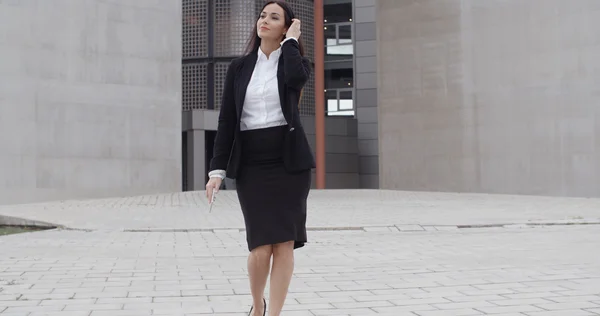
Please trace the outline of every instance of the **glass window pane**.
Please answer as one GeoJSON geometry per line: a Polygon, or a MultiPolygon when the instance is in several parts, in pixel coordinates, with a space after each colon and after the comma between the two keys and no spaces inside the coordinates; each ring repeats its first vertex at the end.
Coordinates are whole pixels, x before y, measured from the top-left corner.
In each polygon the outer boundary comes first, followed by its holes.
{"type": "Polygon", "coordinates": [[[353,68],[344,68],[342,69],[333,69],[325,70],[325,88],[328,89],[345,88],[349,88],[353,87],[353,68]]]}
{"type": "Polygon", "coordinates": [[[326,104],[327,108],[327,112],[333,112],[338,111],[338,106],[337,91],[335,90],[329,90],[325,91],[326,104]]]}
{"type": "Polygon", "coordinates": [[[348,0],[347,3],[327,4],[326,2],[323,7],[324,9],[324,22],[327,23],[348,22],[352,21],[352,1],[348,0]]]}
{"type": "Polygon", "coordinates": [[[340,91],[340,99],[352,99],[353,97],[353,92],[350,90],[346,91],[340,91]]]}
{"type": "Polygon", "coordinates": [[[342,59],[346,59],[350,58],[353,54],[353,46],[351,45],[342,45],[344,46],[339,46],[327,47],[326,50],[326,54],[330,56],[335,56],[342,59]]]}
{"type": "Polygon", "coordinates": [[[342,110],[352,110],[353,108],[353,100],[340,100],[339,105],[339,109],[342,110]]]}
{"type": "Polygon", "coordinates": [[[337,45],[336,30],[336,26],[334,25],[325,25],[324,28],[324,35],[325,45],[328,46],[333,46],[337,45]]]}
{"type": "Polygon", "coordinates": [[[339,31],[339,44],[342,45],[347,44],[345,45],[352,44],[352,26],[350,25],[341,25],[338,27],[339,31]]]}
{"type": "Polygon", "coordinates": [[[338,101],[336,100],[327,100],[327,112],[329,113],[333,112],[337,112],[338,110],[338,101]]]}
{"type": "Polygon", "coordinates": [[[353,108],[353,92],[351,91],[340,91],[339,94],[340,101],[339,104],[339,109],[342,110],[352,110],[353,108]]]}

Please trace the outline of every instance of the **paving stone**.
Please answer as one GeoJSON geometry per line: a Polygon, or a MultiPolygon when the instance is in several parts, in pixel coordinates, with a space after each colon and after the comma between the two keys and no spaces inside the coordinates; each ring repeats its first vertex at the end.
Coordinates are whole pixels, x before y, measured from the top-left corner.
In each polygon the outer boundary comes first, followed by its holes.
{"type": "Polygon", "coordinates": [[[472,309],[451,309],[449,310],[427,311],[419,311],[415,312],[416,315],[423,316],[469,316],[484,315],[484,314],[476,310],[472,309]]]}
{"type": "MultiPolygon", "coordinates": [[[[455,230],[457,225],[513,225],[508,227],[521,228],[524,224],[547,223],[561,224],[578,223],[600,223],[600,199],[453,193],[435,192],[412,192],[385,190],[311,190],[308,203],[309,213],[307,225],[312,228],[387,227],[396,226],[403,230],[424,230],[423,226],[432,226],[439,230],[455,230]]],[[[116,229],[169,231],[186,230],[195,231],[216,229],[222,235],[230,235],[245,227],[235,191],[223,190],[211,213],[208,212],[208,204],[203,191],[198,191],[90,200],[74,200],[18,205],[0,205],[0,215],[17,217],[59,224],[71,228],[112,230],[116,229]]],[[[472,230],[477,231],[489,229],[484,227],[472,230]]],[[[219,235],[208,238],[224,238],[219,235]]],[[[528,229],[545,229],[541,227],[528,229]]]]}
{"type": "MultiPolygon", "coordinates": [[[[597,255],[600,225],[523,228],[518,225],[500,229],[442,229],[454,223],[493,223],[535,219],[558,220],[576,213],[591,218],[597,215],[595,200],[579,200],[573,207],[561,199],[501,197],[469,195],[374,192],[356,193],[365,202],[355,198],[341,199],[338,192],[311,193],[311,225],[322,227],[368,227],[364,230],[310,230],[308,244],[295,252],[295,273],[283,314],[292,316],[345,315],[477,316],[600,315],[600,262],[597,255]]],[[[94,229],[88,231],[60,229],[0,237],[0,316],[71,315],[129,316],[246,315],[251,303],[247,278],[245,234],[239,228],[241,218],[234,198],[221,195],[221,211],[206,215],[195,192],[178,195],[179,199],[155,199],[154,205],[140,205],[138,197],[17,206],[9,212],[23,211],[24,216],[57,217],[63,222],[94,229]],[[160,231],[126,232],[124,228],[160,228],[160,231]],[[35,207],[47,207],[45,216],[35,207]],[[200,228],[218,228],[214,231],[201,231],[200,228]]],[[[0,215],[9,209],[0,206],[0,215]]]]}
{"type": "Polygon", "coordinates": [[[596,315],[596,314],[589,311],[579,310],[581,309],[577,309],[575,310],[569,310],[551,311],[547,311],[531,312],[525,313],[526,315],[531,316],[567,316],[565,315],[572,316],[585,316],[596,315]]]}

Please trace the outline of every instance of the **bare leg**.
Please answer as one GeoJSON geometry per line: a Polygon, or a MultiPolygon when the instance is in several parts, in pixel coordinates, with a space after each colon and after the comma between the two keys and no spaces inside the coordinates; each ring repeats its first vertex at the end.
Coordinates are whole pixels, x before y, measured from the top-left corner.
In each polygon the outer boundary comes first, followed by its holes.
{"type": "Polygon", "coordinates": [[[283,307],[287,295],[293,272],[294,266],[294,241],[282,243],[273,245],[273,265],[271,274],[270,287],[269,316],[279,316],[283,307]]]}
{"type": "Polygon", "coordinates": [[[264,292],[269,273],[272,253],[273,253],[273,247],[269,245],[258,247],[252,250],[248,258],[248,267],[250,283],[250,287],[253,300],[253,307],[252,316],[262,316],[264,312],[264,292]]]}

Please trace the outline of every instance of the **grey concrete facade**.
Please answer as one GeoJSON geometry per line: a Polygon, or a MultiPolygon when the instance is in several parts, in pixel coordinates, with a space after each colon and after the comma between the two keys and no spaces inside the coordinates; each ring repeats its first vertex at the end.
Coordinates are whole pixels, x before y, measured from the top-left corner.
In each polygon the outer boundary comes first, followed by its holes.
{"type": "MultiPolygon", "coordinates": [[[[341,117],[326,117],[325,120],[325,170],[326,172],[325,181],[327,189],[354,189],[360,187],[359,176],[359,168],[360,168],[357,143],[358,127],[357,120],[353,118],[341,117]]],[[[315,121],[314,117],[303,117],[303,124],[306,130],[309,142],[312,148],[316,148],[315,125],[315,121]]],[[[316,176],[313,172],[313,187],[316,187],[316,176]]]]}
{"type": "Polygon", "coordinates": [[[354,48],[355,64],[354,68],[355,78],[355,93],[356,117],[358,124],[358,133],[357,137],[359,157],[359,187],[371,189],[379,188],[379,153],[378,130],[377,69],[376,16],[376,0],[355,0],[353,9],[354,21],[354,48]]]}
{"type": "Polygon", "coordinates": [[[0,1],[0,137],[0,204],[87,197],[116,196],[181,190],[181,4],[179,0],[167,1],[128,0],[124,1],[57,1],[30,0],[26,1],[0,1]]]}
{"type": "MultiPolygon", "coordinates": [[[[331,189],[348,188],[352,189],[359,188],[359,168],[358,149],[356,140],[358,131],[357,121],[353,118],[339,117],[326,117],[326,188],[331,189]]],[[[186,190],[201,190],[205,188],[207,173],[206,167],[207,159],[207,152],[206,133],[216,132],[218,121],[218,110],[195,110],[183,112],[183,125],[186,141],[186,157],[187,161],[184,173],[184,182],[186,182],[186,190]]],[[[310,144],[313,150],[316,146],[315,132],[315,120],[313,116],[302,116],[302,121],[310,144]]],[[[235,188],[234,182],[226,178],[226,188],[235,188]]],[[[315,185],[316,177],[313,170],[313,188],[315,185]]]]}
{"type": "Polygon", "coordinates": [[[600,1],[569,1],[555,0],[533,1],[483,1],[477,0],[453,1],[377,0],[377,34],[380,165],[381,187],[387,189],[453,191],[569,196],[600,196],[600,58],[600,1]]]}

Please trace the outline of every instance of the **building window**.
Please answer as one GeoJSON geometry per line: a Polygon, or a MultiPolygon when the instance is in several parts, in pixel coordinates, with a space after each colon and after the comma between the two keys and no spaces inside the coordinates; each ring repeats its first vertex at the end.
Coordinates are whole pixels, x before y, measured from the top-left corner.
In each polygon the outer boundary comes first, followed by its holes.
{"type": "Polygon", "coordinates": [[[325,24],[324,28],[325,50],[325,62],[332,62],[346,60],[351,60],[353,57],[352,23],[336,23],[334,24],[325,24]]]}
{"type": "Polygon", "coordinates": [[[324,0],[324,29],[325,51],[325,94],[326,114],[329,116],[355,116],[353,99],[354,93],[353,44],[353,6],[351,0],[324,0]]]}
{"type": "Polygon", "coordinates": [[[339,116],[343,115],[348,116],[354,116],[353,95],[353,68],[334,68],[325,70],[325,91],[326,99],[325,103],[327,107],[327,115],[332,116],[339,116]]]}
{"type": "Polygon", "coordinates": [[[346,88],[344,89],[329,89],[325,90],[325,94],[327,109],[327,116],[354,116],[355,112],[353,102],[353,88],[346,88]]]}
{"type": "Polygon", "coordinates": [[[340,69],[325,69],[325,85],[326,89],[350,88],[353,87],[353,68],[342,68],[340,69]]]}
{"type": "Polygon", "coordinates": [[[337,3],[327,3],[330,1],[325,1],[324,8],[324,23],[337,23],[352,22],[352,1],[350,0],[343,3],[338,3],[341,1],[334,1],[337,3]]]}

